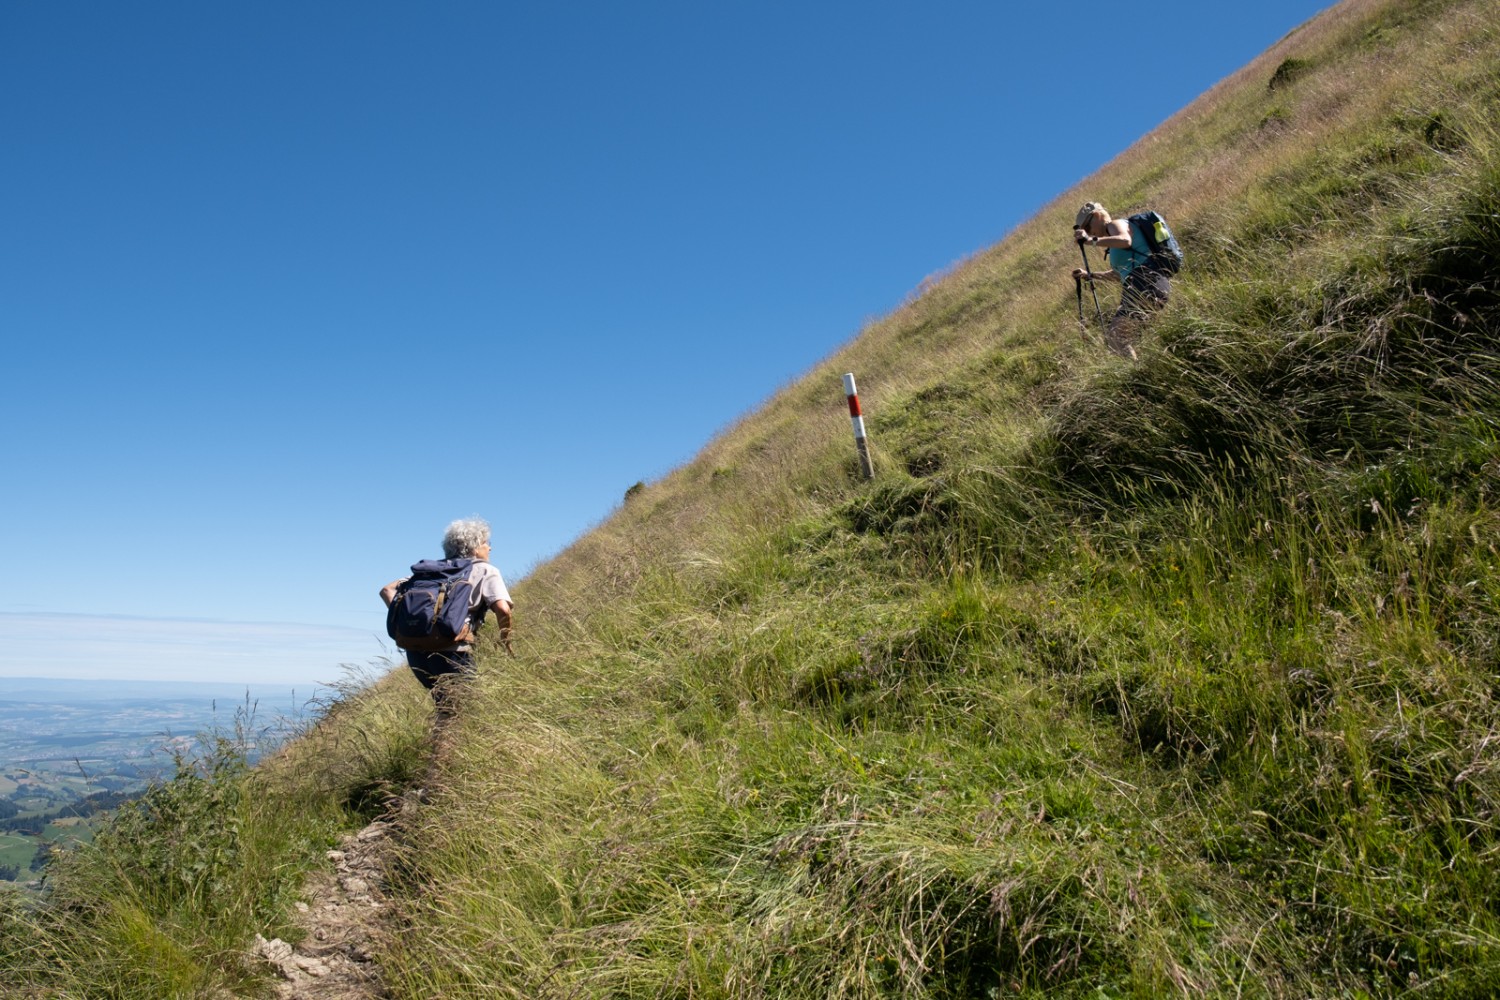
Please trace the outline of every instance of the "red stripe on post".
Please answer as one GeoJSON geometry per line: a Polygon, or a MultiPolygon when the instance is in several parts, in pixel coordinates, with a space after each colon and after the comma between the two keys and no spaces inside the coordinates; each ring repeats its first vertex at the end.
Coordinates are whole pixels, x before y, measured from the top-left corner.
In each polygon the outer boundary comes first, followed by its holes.
{"type": "Polygon", "coordinates": [[[865,479],[871,480],[875,477],[865,433],[864,423],[857,393],[857,387],[854,374],[850,372],[843,375],[843,382],[848,404],[858,457],[865,479]]]}

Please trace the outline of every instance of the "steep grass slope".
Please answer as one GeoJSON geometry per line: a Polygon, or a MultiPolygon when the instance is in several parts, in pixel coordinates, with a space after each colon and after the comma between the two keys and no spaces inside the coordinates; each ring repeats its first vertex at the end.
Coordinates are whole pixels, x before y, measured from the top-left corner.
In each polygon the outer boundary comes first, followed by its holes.
{"type": "Polygon", "coordinates": [[[1496,521],[1500,18],[1487,3],[1347,2],[1292,35],[993,249],[941,279],[524,583],[522,658],[490,663],[445,765],[444,789],[412,829],[400,949],[386,964],[398,996],[830,996],[1491,995],[1500,983],[1496,904],[1496,521]],[[1077,338],[1067,228],[1082,198],[1167,212],[1192,257],[1173,306],[1153,324],[1138,365],[1119,364],[1077,338]],[[872,486],[856,480],[836,374],[859,372],[882,475],[872,486]]]}
{"type": "MultiPolygon", "coordinates": [[[[1349,0],[1295,32],[986,253],[943,276],[521,584],[517,658],[490,655],[437,765],[430,803],[408,814],[385,977],[396,997],[1493,996],[1500,987],[1500,760],[1500,561],[1496,480],[1500,464],[1500,10],[1479,0],[1349,0]],[[1171,306],[1149,326],[1139,363],[1122,363],[1077,336],[1069,224],[1083,199],[1166,213],[1190,256],[1171,306]],[[869,485],[856,476],[838,374],[858,371],[880,475],[869,485]]],[[[242,907],[126,828],[118,855],[76,857],[58,873],[63,908],[1,911],[0,968],[37,995],[152,996],[128,979],[169,944],[190,996],[243,988],[253,974],[219,944],[277,917],[273,898],[242,907]],[[137,971],[88,979],[75,965],[87,953],[137,971]],[[165,864],[177,881],[151,896],[165,864]]],[[[245,821],[212,843],[298,820],[263,865],[295,875],[334,824],[377,809],[381,794],[422,774],[423,701],[401,676],[337,709],[239,802],[245,821]]]]}

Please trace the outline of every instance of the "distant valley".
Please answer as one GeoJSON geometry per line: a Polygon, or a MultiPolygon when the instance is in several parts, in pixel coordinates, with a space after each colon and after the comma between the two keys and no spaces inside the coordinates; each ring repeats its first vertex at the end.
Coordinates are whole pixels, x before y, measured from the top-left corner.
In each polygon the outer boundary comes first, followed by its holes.
{"type": "Polygon", "coordinates": [[[179,757],[193,757],[202,737],[219,735],[244,740],[252,756],[275,744],[310,717],[315,699],[330,692],[322,686],[299,691],[287,685],[239,685],[210,683],[93,681],[0,678],[0,881],[25,882],[35,879],[52,845],[87,839],[98,816],[137,794],[150,782],[171,774],[179,757]]]}

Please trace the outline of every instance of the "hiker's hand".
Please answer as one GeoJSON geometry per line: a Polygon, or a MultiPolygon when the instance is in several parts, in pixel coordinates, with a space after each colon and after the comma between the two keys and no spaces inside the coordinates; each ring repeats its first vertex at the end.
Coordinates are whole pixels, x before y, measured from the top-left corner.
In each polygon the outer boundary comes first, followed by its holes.
{"type": "Polygon", "coordinates": [[[1086,230],[1079,228],[1074,230],[1074,237],[1075,241],[1081,244],[1087,242],[1090,237],[1086,230]]]}
{"type": "Polygon", "coordinates": [[[1092,277],[1091,273],[1081,268],[1074,268],[1071,275],[1077,280],[1086,279],[1092,277]]]}

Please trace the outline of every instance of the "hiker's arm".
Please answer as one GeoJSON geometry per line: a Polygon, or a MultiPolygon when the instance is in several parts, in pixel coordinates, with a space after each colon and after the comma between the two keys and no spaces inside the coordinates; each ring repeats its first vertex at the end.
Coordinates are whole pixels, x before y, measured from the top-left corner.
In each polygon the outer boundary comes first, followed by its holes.
{"type": "Polygon", "coordinates": [[[1082,268],[1074,268],[1072,274],[1075,279],[1087,279],[1103,281],[1114,281],[1118,282],[1120,280],[1118,274],[1112,270],[1090,270],[1086,271],[1082,268]]]}
{"type": "Polygon", "coordinates": [[[1112,220],[1108,225],[1106,235],[1097,239],[1094,244],[1103,249],[1124,249],[1132,247],[1132,239],[1128,222],[1121,220],[1112,220]]]}
{"type": "Polygon", "coordinates": [[[388,584],[380,590],[380,597],[385,605],[389,607],[394,600],[398,587],[408,578],[400,578],[388,584]]]}
{"type": "Polygon", "coordinates": [[[1085,246],[1097,246],[1102,249],[1125,249],[1132,246],[1132,239],[1128,222],[1120,220],[1112,220],[1108,225],[1105,236],[1096,238],[1092,237],[1083,229],[1075,229],[1074,235],[1076,241],[1085,246]]]}
{"type": "Polygon", "coordinates": [[[513,653],[510,642],[510,636],[512,624],[512,605],[506,600],[497,600],[491,605],[491,609],[495,615],[499,633],[500,640],[508,652],[513,653]]]}

